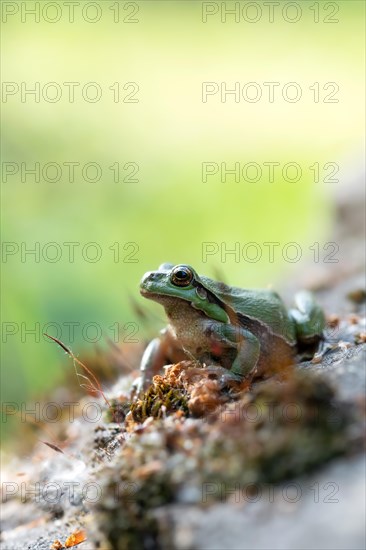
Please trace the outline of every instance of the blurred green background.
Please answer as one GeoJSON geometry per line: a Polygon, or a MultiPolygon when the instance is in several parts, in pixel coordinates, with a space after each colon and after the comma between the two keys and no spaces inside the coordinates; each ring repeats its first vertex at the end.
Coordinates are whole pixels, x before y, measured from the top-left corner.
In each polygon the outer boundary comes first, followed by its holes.
{"type": "MultiPolygon", "coordinates": [[[[64,2],[57,2],[63,16],[53,24],[41,16],[39,23],[19,12],[3,17],[2,48],[2,81],[33,88],[38,81],[41,91],[39,103],[29,94],[23,100],[20,92],[2,97],[2,222],[3,252],[19,248],[19,252],[3,256],[2,301],[2,400],[21,401],[56,384],[69,364],[56,347],[39,335],[47,323],[56,323],[63,332],[49,328],[77,353],[94,348],[91,341],[96,333],[91,326],[86,339],[81,330],[88,323],[98,323],[104,336],[114,337],[113,327],[137,320],[129,299],[133,295],[142,307],[153,308],[138,295],[138,283],[143,273],[165,261],[192,263],[198,271],[211,276],[220,271],[228,283],[245,286],[281,285],[296,274],[300,264],[285,261],[280,252],[284,244],[297,241],[303,250],[303,263],[314,258],[308,247],[326,242],[332,231],[334,190],[347,178],[346,167],[360,152],[363,135],[364,3],[350,0],[333,3],[301,2],[302,17],[295,24],[285,20],[281,11],[285,3],[281,2],[272,24],[262,1],[262,17],[255,23],[229,18],[222,24],[220,12],[202,21],[202,2],[96,2],[103,15],[95,24],[82,19],[81,9],[88,2],[80,2],[71,24],[64,2]],[[228,249],[250,242],[264,243],[269,241],[282,243],[272,263],[266,254],[256,263],[215,254],[202,261],[203,242],[226,243],[228,249]],[[264,94],[257,103],[234,101],[231,95],[222,103],[219,93],[202,102],[202,82],[226,82],[228,90],[236,83],[258,82],[264,94]],[[219,174],[202,181],[202,162],[234,164],[256,162],[264,169],[261,181],[249,183],[230,176],[222,183],[219,174]],[[299,163],[303,173],[299,182],[286,182],[279,169],[273,182],[269,182],[263,162],[299,163]],[[22,175],[21,162],[29,169],[38,161],[41,168],[52,161],[64,167],[60,180],[53,182],[22,175]],[[302,88],[302,99],[294,103],[283,100],[281,90],[287,82],[297,82],[302,88]],[[97,82],[103,94],[98,102],[87,102],[80,91],[87,82],[97,82]],[[102,171],[100,180],[92,183],[84,178],[80,167],[89,162],[98,163],[102,171]],[[47,102],[42,96],[43,86],[55,81],[63,92],[58,102],[47,102]],[[101,256],[98,262],[86,261],[81,252],[86,243],[97,242],[101,256]],[[113,101],[118,81],[122,100],[134,87],[122,87],[132,81],[139,87],[132,103],[113,101]],[[338,182],[326,182],[322,165],[331,162],[339,164],[338,182]],[[333,89],[322,90],[328,81],[338,83],[337,104],[322,101],[333,89]],[[44,260],[42,250],[52,258],[56,250],[45,245],[55,241],[62,253],[58,262],[44,260]],[[269,103],[265,82],[279,82],[273,103],[269,103]],[[41,257],[21,256],[21,247],[34,248],[39,243],[41,257]],[[65,82],[78,82],[74,103],[70,103],[65,82]],[[65,163],[76,162],[75,180],[71,183],[65,163]],[[65,242],[80,243],[71,262],[65,242]],[[318,162],[320,167],[320,181],[314,183],[314,172],[308,168],[318,162]],[[120,165],[120,180],[115,183],[111,165],[120,165]],[[319,82],[320,102],[314,102],[314,91],[309,88],[319,82]],[[70,339],[66,323],[75,322],[75,338],[70,339]],[[17,166],[17,174],[7,175],[8,166],[17,166]],[[314,23],[315,7],[319,8],[319,23],[314,23]],[[37,336],[25,333],[36,326],[37,336]],[[119,22],[112,21],[119,8],[119,22]],[[128,180],[137,163],[138,172],[128,180]],[[332,17],[332,5],[340,8],[332,17]]],[[[51,6],[45,18],[56,18],[51,6]]],[[[135,337],[141,340],[146,335],[141,328],[135,337]]],[[[164,320],[163,310],[154,310],[164,320]]],[[[48,179],[55,174],[50,167],[48,179]]]]}

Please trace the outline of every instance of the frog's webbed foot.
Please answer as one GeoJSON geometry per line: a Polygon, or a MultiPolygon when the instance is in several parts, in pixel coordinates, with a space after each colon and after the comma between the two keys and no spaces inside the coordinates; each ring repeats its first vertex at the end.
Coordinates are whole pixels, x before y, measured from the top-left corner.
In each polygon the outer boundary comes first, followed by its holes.
{"type": "Polygon", "coordinates": [[[213,380],[217,380],[219,387],[220,391],[233,388],[239,390],[243,384],[244,378],[240,375],[236,374],[229,370],[225,368],[220,366],[210,365],[201,369],[206,374],[208,379],[213,380]]]}
{"type": "Polygon", "coordinates": [[[329,342],[324,339],[319,342],[316,347],[315,351],[308,357],[305,354],[305,359],[311,359],[311,363],[318,363],[322,362],[326,355],[330,353],[339,348],[339,342],[329,342]]]}

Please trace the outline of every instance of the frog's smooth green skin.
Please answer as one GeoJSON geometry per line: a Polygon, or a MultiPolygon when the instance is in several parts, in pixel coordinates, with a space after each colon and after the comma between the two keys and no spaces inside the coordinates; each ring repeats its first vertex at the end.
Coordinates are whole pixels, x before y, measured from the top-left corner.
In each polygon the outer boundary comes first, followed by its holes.
{"type": "Polygon", "coordinates": [[[142,296],[162,304],[169,320],[168,327],[146,347],[141,363],[141,378],[138,384],[139,389],[145,389],[151,382],[152,378],[164,365],[189,358],[196,359],[204,365],[218,365],[226,369],[225,381],[244,379],[247,376],[263,376],[271,374],[292,363],[299,344],[316,343],[321,337],[325,322],[324,314],[309,292],[303,291],[296,295],[296,308],[288,311],[279,296],[275,292],[267,290],[247,290],[226,285],[204,276],[199,276],[191,266],[185,265],[162,264],[158,270],[146,273],[141,281],[140,290],[142,296]]]}

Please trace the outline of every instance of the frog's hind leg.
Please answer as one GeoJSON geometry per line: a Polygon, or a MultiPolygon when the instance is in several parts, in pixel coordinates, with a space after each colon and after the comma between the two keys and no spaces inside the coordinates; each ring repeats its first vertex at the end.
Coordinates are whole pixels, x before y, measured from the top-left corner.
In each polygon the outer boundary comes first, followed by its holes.
{"type": "Polygon", "coordinates": [[[301,291],[296,294],[295,299],[296,308],[290,310],[289,313],[295,324],[297,340],[300,344],[316,344],[322,337],[325,324],[325,317],[321,308],[315,300],[311,292],[305,291],[301,291]]]}

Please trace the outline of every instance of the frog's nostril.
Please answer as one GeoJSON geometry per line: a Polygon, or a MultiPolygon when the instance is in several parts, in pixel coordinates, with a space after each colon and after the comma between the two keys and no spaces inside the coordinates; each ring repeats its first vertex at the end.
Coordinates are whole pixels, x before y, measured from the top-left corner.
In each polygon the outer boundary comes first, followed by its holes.
{"type": "Polygon", "coordinates": [[[153,272],[146,272],[141,281],[141,284],[144,284],[154,279],[156,274],[153,272]]]}
{"type": "Polygon", "coordinates": [[[141,281],[140,285],[141,284],[142,284],[146,283],[149,280],[150,272],[146,273],[145,273],[142,278],[141,281]]]}

